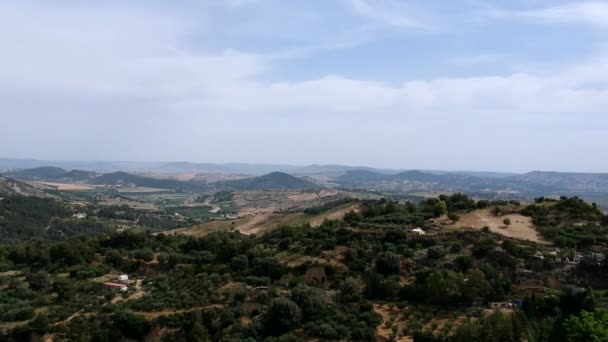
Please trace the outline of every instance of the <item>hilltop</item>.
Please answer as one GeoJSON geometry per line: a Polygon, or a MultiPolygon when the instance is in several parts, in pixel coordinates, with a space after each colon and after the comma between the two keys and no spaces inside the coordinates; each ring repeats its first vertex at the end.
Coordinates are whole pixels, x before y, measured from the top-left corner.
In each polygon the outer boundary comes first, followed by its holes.
{"type": "Polygon", "coordinates": [[[242,179],[218,182],[213,185],[236,190],[255,190],[278,189],[311,189],[318,188],[319,186],[309,181],[281,172],[274,172],[262,176],[242,179]]]}

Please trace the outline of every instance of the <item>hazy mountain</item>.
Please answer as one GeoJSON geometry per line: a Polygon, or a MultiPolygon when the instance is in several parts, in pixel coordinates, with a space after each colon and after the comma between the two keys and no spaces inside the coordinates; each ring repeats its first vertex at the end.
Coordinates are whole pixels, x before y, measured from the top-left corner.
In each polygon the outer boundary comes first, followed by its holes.
{"type": "Polygon", "coordinates": [[[371,168],[373,167],[357,166],[333,165],[332,164],[326,165],[315,164],[296,168],[291,172],[294,174],[315,174],[338,173],[342,173],[352,171],[366,171],[384,174],[395,174],[399,172],[398,170],[383,169],[371,168]]]}
{"type": "Polygon", "coordinates": [[[58,167],[50,166],[45,166],[43,167],[38,167],[19,171],[7,172],[3,174],[6,176],[22,180],[52,180],[60,178],[64,175],[68,173],[68,171],[64,169],[58,167]]]}
{"type": "Polygon", "coordinates": [[[222,164],[206,163],[176,162],[167,163],[155,168],[153,171],[173,173],[207,173],[214,174],[221,173],[238,174],[261,175],[273,172],[289,172],[297,167],[296,166],[275,164],[256,164],[234,163],[226,163],[222,164]]]}
{"type": "Polygon", "coordinates": [[[89,182],[92,184],[96,184],[117,185],[133,187],[148,187],[153,188],[195,192],[205,190],[205,184],[198,182],[190,182],[171,179],[162,179],[140,176],[120,171],[118,172],[104,174],[94,178],[89,182]]]}
{"type": "Polygon", "coordinates": [[[550,173],[546,175],[537,173],[522,175],[499,177],[492,175],[486,177],[455,173],[434,173],[418,171],[407,171],[394,175],[387,175],[366,171],[348,171],[343,175],[336,178],[335,182],[344,186],[357,187],[368,189],[392,191],[427,190],[440,191],[489,192],[510,192],[533,195],[550,194],[575,194],[579,192],[585,192],[594,187],[599,188],[604,187],[604,191],[608,196],[608,189],[606,185],[604,175],[596,174],[587,174],[574,176],[567,174],[550,173]],[[591,186],[582,186],[588,183],[595,184],[591,186]]]}
{"type": "Polygon", "coordinates": [[[89,171],[75,170],[68,171],[58,167],[48,166],[34,168],[17,171],[4,172],[5,176],[21,180],[36,181],[63,182],[69,183],[76,182],[83,182],[89,180],[98,175],[97,173],[89,171]]]}
{"type": "Polygon", "coordinates": [[[236,190],[253,190],[276,189],[311,189],[319,187],[316,184],[282,172],[274,172],[262,176],[235,180],[218,182],[214,184],[219,187],[228,188],[236,190]]]}
{"type": "Polygon", "coordinates": [[[509,178],[515,180],[522,182],[534,184],[576,192],[603,192],[608,193],[608,174],[582,173],[566,173],[552,172],[534,171],[524,174],[511,177],[509,178]]]}

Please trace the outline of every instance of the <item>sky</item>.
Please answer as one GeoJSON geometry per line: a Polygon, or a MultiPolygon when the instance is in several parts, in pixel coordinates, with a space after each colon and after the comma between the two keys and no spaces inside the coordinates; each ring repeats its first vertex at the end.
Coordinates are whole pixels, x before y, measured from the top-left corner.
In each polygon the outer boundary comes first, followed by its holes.
{"type": "Polygon", "coordinates": [[[204,0],[146,1],[8,0],[0,2],[0,157],[75,160],[170,161],[364,165],[387,168],[524,172],[534,170],[608,172],[608,1],[522,0],[204,0]]]}

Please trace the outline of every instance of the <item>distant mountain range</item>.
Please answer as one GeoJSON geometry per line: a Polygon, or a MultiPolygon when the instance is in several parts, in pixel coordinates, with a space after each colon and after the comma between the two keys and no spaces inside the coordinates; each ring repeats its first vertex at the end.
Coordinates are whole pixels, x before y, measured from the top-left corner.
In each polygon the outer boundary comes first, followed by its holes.
{"type": "MultiPolygon", "coordinates": [[[[265,175],[234,180],[230,180],[208,183],[201,181],[185,181],[168,178],[156,178],[133,174],[121,171],[109,173],[98,173],[89,171],[75,170],[70,171],[56,167],[45,166],[18,171],[5,172],[2,176],[11,177],[3,179],[16,179],[24,181],[74,183],[83,184],[108,185],[132,187],[143,187],[190,192],[202,192],[208,190],[252,190],[275,189],[310,189],[320,187],[313,182],[282,172],[273,172],[265,175]]],[[[17,182],[26,186],[30,186],[24,183],[17,182]]]]}
{"type": "Polygon", "coordinates": [[[432,173],[417,171],[407,171],[392,175],[383,174],[364,170],[348,171],[335,179],[335,183],[344,186],[356,188],[380,190],[423,190],[446,191],[483,192],[508,192],[535,195],[560,195],[593,194],[608,194],[608,174],[563,173],[534,171],[527,174],[499,176],[483,176],[458,173],[432,173]]]}
{"type": "MultiPolygon", "coordinates": [[[[460,191],[475,194],[488,194],[495,193],[497,198],[504,194],[529,198],[534,196],[571,195],[584,195],[608,203],[608,174],[590,173],[566,173],[537,171],[521,174],[478,172],[418,171],[414,170],[405,171],[336,165],[313,165],[301,167],[285,165],[256,164],[164,163],[127,163],[130,169],[102,173],[100,169],[117,167],[120,163],[104,162],[91,163],[87,166],[101,166],[101,168],[81,169],[65,169],[54,164],[16,170],[15,166],[35,164],[39,161],[28,160],[0,159],[0,168],[14,167],[9,171],[0,172],[5,177],[28,181],[115,185],[145,187],[192,192],[223,190],[298,189],[310,189],[325,186],[406,194],[417,191],[460,191]],[[232,174],[250,175],[248,178],[207,183],[202,177],[196,177],[192,180],[178,180],[170,175],[179,173],[202,174],[232,174]],[[155,172],[155,177],[144,176],[136,172],[155,172]]],[[[60,164],[77,162],[57,162],[60,164]]]]}

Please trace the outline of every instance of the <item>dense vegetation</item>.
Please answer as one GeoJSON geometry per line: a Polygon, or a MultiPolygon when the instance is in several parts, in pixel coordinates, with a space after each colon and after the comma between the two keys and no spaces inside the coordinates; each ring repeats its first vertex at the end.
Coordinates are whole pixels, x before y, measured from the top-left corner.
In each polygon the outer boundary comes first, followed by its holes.
{"type": "Polygon", "coordinates": [[[527,215],[532,217],[534,222],[544,237],[554,242],[557,246],[568,247],[587,247],[608,242],[608,219],[598,207],[595,203],[590,204],[577,197],[562,197],[558,200],[547,199],[542,197],[536,199],[535,203],[521,210],[522,214],[527,215]]]}
{"type": "Polygon", "coordinates": [[[67,238],[79,236],[92,236],[102,233],[107,233],[119,227],[137,227],[155,230],[165,230],[195,224],[197,220],[187,217],[176,217],[173,211],[155,211],[137,210],[125,205],[101,206],[89,205],[85,206],[81,205],[76,206],[50,198],[29,197],[18,195],[5,194],[0,197],[0,243],[12,243],[32,239],[62,240],[67,238]]]}
{"type": "MultiPolygon", "coordinates": [[[[325,221],[318,229],[307,226],[284,226],[260,236],[245,236],[235,232],[214,233],[201,238],[156,234],[138,229],[51,241],[38,240],[0,246],[0,338],[18,341],[49,334],[60,340],[98,341],[156,338],[171,341],[206,341],[391,340],[412,335],[415,341],[576,341],[605,336],[606,294],[595,285],[607,280],[608,258],[597,258],[572,267],[551,254],[554,248],[505,238],[486,231],[464,230],[443,230],[434,225],[433,219],[444,214],[456,215],[479,208],[512,207],[520,203],[475,201],[462,194],[424,200],[420,203],[401,203],[385,200],[361,201],[361,210],[349,212],[342,221],[325,221]],[[106,281],[114,281],[119,274],[129,274],[132,279],[127,294],[103,285],[106,281]],[[488,309],[488,302],[512,303],[517,300],[521,306],[495,311],[488,309]],[[419,235],[411,233],[414,227],[423,227],[429,234],[419,235]],[[560,285],[545,285],[546,279],[555,279],[560,285]]],[[[547,217],[561,224],[579,219],[581,209],[586,220],[594,212],[598,221],[606,220],[603,214],[588,210],[577,200],[563,199],[550,207],[547,217]]],[[[98,220],[131,220],[138,216],[123,206],[96,210],[98,220]]],[[[39,223],[72,215],[71,211],[54,202],[44,202],[45,213],[39,223]]],[[[27,204],[8,201],[5,205],[16,213],[27,204]]],[[[600,239],[589,246],[596,254],[603,253],[600,239]]],[[[537,220],[537,208],[527,212],[537,220]]]]}

